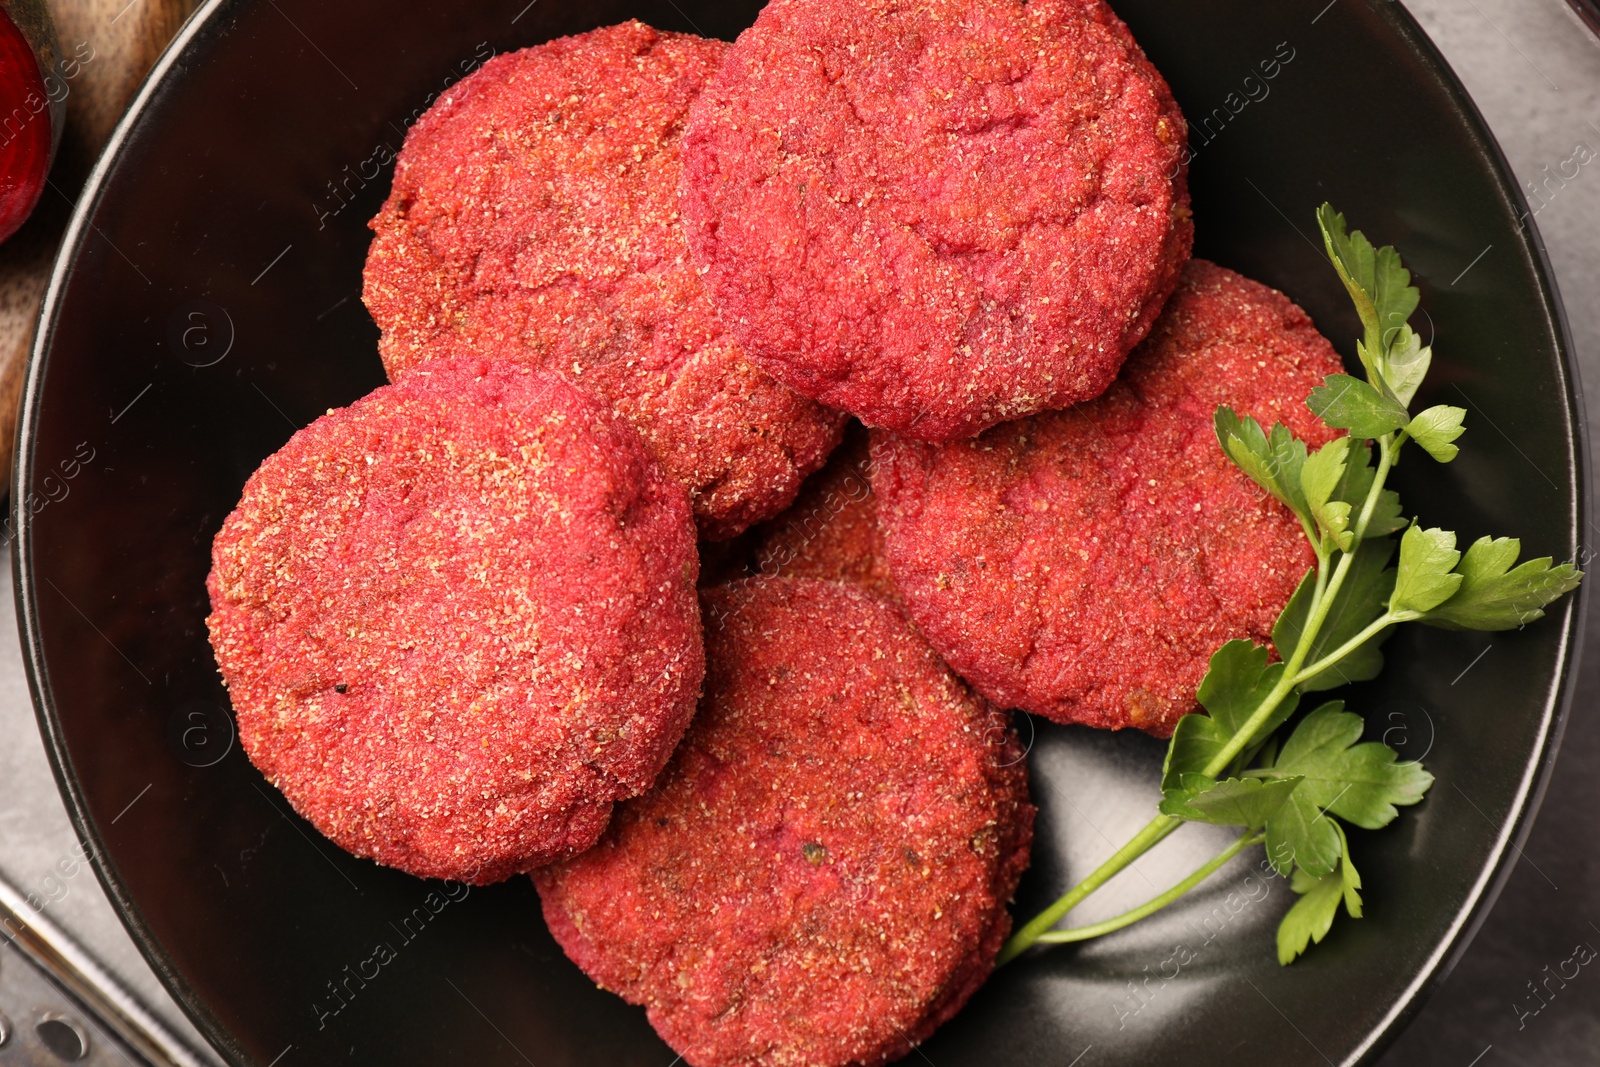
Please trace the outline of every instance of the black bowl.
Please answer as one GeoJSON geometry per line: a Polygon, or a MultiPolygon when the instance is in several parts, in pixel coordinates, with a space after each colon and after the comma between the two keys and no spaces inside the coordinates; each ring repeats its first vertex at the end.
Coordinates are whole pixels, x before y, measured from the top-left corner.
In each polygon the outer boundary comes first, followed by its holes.
{"type": "Polygon", "coordinates": [[[1570,5],[1588,27],[1594,32],[1600,35],[1600,0],[1569,0],[1570,5]]]}
{"type": "MultiPolygon", "coordinates": [[[[111,897],[159,975],[230,1061],[287,1066],[323,1061],[667,1065],[673,1058],[636,1009],[592,987],[551,942],[526,879],[460,895],[341,853],[295,816],[239,752],[203,628],[209,541],[253,468],[297,427],[383,382],[373,327],[358,299],[368,232],[408,121],[488,54],[636,16],[660,27],[733,37],[758,5],[493,0],[463,7],[356,0],[208,3],[161,62],[85,192],[56,271],[27,385],[17,484],[16,566],[30,677],[63,793],[111,897]]],[[[1116,5],[1172,84],[1194,127],[1193,182],[1202,253],[1286,290],[1339,342],[1357,333],[1345,296],[1313,237],[1315,205],[1329,199],[1372,235],[1397,245],[1418,275],[1438,360],[1424,401],[1459,403],[1470,411],[1462,458],[1443,469],[1420,460],[1400,470],[1407,503],[1431,525],[1522,536],[1528,555],[1580,556],[1588,525],[1579,401],[1566,332],[1543,253],[1508,169],[1463,91],[1400,5],[1379,0],[1280,4],[1122,0],[1116,5]]],[[[1351,840],[1368,888],[1368,918],[1339,921],[1327,942],[1287,970],[1274,961],[1272,931],[1291,894],[1244,856],[1186,903],[1118,935],[1008,966],[922,1052],[934,1064],[1234,1063],[1239,1055],[1344,1063],[1370,1058],[1456,956],[1495,894],[1542,790],[1572,682],[1580,606],[1574,598],[1525,631],[1479,637],[1413,628],[1397,637],[1384,679],[1349,695],[1372,729],[1439,775],[1431,796],[1387,830],[1351,840]]],[[[1041,834],[1018,908],[1029,913],[1087,870],[1151,815],[1161,746],[1147,738],[1039,725],[1032,752],[1041,834]]],[[[1191,828],[1125,873],[1084,920],[1142,898],[1217,846],[1218,836],[1191,828]]]]}

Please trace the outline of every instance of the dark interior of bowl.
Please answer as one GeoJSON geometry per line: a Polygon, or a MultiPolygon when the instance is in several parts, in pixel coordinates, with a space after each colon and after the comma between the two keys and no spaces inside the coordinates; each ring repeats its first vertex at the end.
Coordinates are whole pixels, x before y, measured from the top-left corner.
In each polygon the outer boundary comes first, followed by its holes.
{"type": "MultiPolygon", "coordinates": [[[[227,1056],[239,1063],[609,1064],[665,1067],[673,1058],[636,1009],[591,986],[550,941],[526,879],[462,894],[345,855],[301,822],[237,749],[204,631],[209,542],[252,469],[297,428],[383,382],[374,329],[358,296],[369,231],[407,125],[444,87],[493,53],[625,19],[731,38],[754,17],[758,5],[490,0],[472,6],[280,0],[209,7],[96,186],[93,214],[76,232],[29,389],[20,480],[19,588],[41,716],[74,817],[96,846],[106,884],[153,963],[227,1056]]],[[[1581,547],[1580,443],[1560,317],[1515,193],[1476,116],[1398,4],[1120,1],[1115,5],[1172,84],[1193,128],[1193,187],[1201,253],[1288,291],[1347,352],[1356,322],[1313,237],[1315,205],[1330,199],[1370,234],[1397,244],[1419,277],[1437,368],[1423,399],[1468,408],[1463,456],[1442,469],[1418,458],[1399,473],[1408,504],[1431,525],[1521,535],[1528,553],[1571,558],[1581,547]]],[[[1372,730],[1439,775],[1429,800],[1382,833],[1355,833],[1351,847],[1368,886],[1368,918],[1338,923],[1327,943],[1287,970],[1275,963],[1272,931],[1291,894],[1243,856],[1185,904],[1119,935],[1008,966],[922,1052],[934,1064],[1234,1063],[1240,1054],[1334,1063],[1366,1056],[1471,925],[1542,778],[1569,671],[1573,603],[1542,624],[1490,637],[1421,630],[1398,636],[1383,680],[1349,696],[1372,730]]],[[[1151,815],[1161,746],[1148,738],[1038,725],[1031,755],[1041,832],[1018,908],[1028,913],[1086,872],[1151,815]]],[[[1108,915],[1164,886],[1217,846],[1219,836],[1187,830],[1124,875],[1082,918],[1108,915]]]]}

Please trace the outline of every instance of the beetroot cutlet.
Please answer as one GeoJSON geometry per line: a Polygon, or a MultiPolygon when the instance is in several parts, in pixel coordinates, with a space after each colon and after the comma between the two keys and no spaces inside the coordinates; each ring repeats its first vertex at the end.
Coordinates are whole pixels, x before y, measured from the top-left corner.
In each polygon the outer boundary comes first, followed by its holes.
{"type": "Polygon", "coordinates": [[[773,0],[739,39],[692,109],[685,139],[684,217],[691,250],[729,327],[760,365],[797,390],[877,425],[936,442],[969,437],[991,425],[1096,396],[1106,388],[1171,291],[1193,242],[1184,162],[1185,122],[1164,81],[1102,0],[773,0]]]}
{"type": "Polygon", "coordinates": [[[809,478],[792,506],[777,518],[750,531],[755,537],[753,565],[757,573],[852,583],[892,599],[895,595],[871,492],[869,438],[865,428],[854,421],[846,427],[844,439],[821,471],[809,478]]]}
{"type": "Polygon", "coordinates": [[[704,664],[695,588],[694,528],[684,490],[660,469],[634,431],[603,406],[553,377],[521,366],[462,360],[435,363],[303,428],[257,470],[214,541],[208,627],[248,756],[304,816],[344,849],[421,876],[487,883],[588,848],[605,828],[614,801],[646,790],[668,759],[693,713],[704,664]]]}
{"type": "Polygon", "coordinates": [[[720,61],[728,45],[630,22],[497,57],[449,91],[408,133],[366,263],[364,300],[383,333],[379,348],[391,378],[430,358],[468,355],[542,366],[610,404],[639,430],[665,468],[688,487],[703,534],[720,539],[781,511],[837,441],[840,416],[789,390],[755,367],[723,327],[691,262],[679,221],[680,137],[688,106],[720,61]]]}
{"type": "Polygon", "coordinates": [[[1335,436],[1307,408],[1303,400],[1326,375],[1341,370],[1338,356],[1303,312],[1280,293],[1214,265],[1194,260],[1149,338],[1130,358],[1119,381],[1097,401],[995,428],[973,441],[937,447],[889,434],[873,435],[873,484],[893,577],[916,623],[952,666],[990,700],[1062,721],[1114,728],[1133,726],[1166,737],[1179,717],[1195,708],[1195,692],[1213,652],[1233,637],[1263,641],[1314,558],[1294,517],[1229,462],[1214,437],[1213,411],[1223,403],[1268,425],[1281,420],[1314,448],[1335,436]]]}
{"type": "Polygon", "coordinates": [[[1027,863],[1034,811],[1027,797],[1026,764],[1006,716],[974,696],[937,658],[896,607],[855,587],[799,579],[757,578],[704,592],[709,664],[704,698],[683,745],[650,794],[620,806],[611,827],[593,851],[534,873],[550,929],[570,957],[598,983],[645,1007],[656,1030],[694,1067],[875,1065],[903,1055],[957,1011],[988,974],[1011,924],[1005,905],[1027,863]]]}

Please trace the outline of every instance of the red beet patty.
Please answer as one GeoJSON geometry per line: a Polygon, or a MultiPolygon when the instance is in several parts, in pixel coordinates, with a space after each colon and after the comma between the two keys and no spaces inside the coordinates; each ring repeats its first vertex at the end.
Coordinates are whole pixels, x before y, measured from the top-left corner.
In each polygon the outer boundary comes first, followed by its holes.
{"type": "Polygon", "coordinates": [[[754,570],[760,574],[853,583],[892,599],[896,596],[877,522],[876,504],[871,492],[869,438],[865,428],[853,422],[846,428],[844,440],[821,471],[809,478],[791,507],[774,520],[752,529],[754,570]]]}
{"type": "Polygon", "coordinates": [[[547,369],[610,404],[638,429],[668,472],[688,486],[702,532],[719,540],[782,510],[837,441],[841,417],[784,387],[750,363],[720,321],[689,258],[679,219],[680,141],[688,107],[721,60],[728,45],[630,22],[497,57],[449,91],[407,134],[389,199],[371,225],[377,233],[366,263],[364,300],[383,333],[379,348],[392,379],[427,359],[455,356],[516,360],[547,369]]]}
{"type": "Polygon", "coordinates": [[[653,460],[636,433],[602,405],[553,377],[518,365],[439,361],[307,426],[259,467],[214,541],[208,628],[248,756],[307,820],[352,853],[423,876],[487,883],[581,851],[598,839],[616,801],[648,789],[691,719],[704,668],[696,592],[695,531],[685,493],[653,460]]]}
{"type": "Polygon", "coordinates": [[[1307,408],[1303,399],[1327,375],[1341,370],[1338,356],[1305,314],[1282,294],[1209,263],[1195,260],[1145,344],[1130,357],[1116,385],[1094,402],[994,428],[975,440],[938,447],[891,434],[874,434],[873,485],[894,581],[917,624],[952,667],[992,701],[1052,718],[1114,729],[1129,726],[1167,737],[1180,716],[1196,708],[1195,691],[1213,652],[1231,638],[1266,640],[1276,618],[1314,558],[1294,517],[1229,462],[1216,441],[1212,417],[1222,403],[1265,424],[1282,421],[1314,448],[1335,436],[1307,408]]]}
{"type": "Polygon", "coordinates": [[[707,691],[684,743],[651,793],[622,805],[600,844],[578,858],[534,872],[547,920],[566,953],[598,983],[647,1008],[652,1025],[694,1067],[826,1067],[879,1064],[904,1054],[956,1011],[984,979],[1011,924],[1005,906],[1027,861],[1034,810],[1028,800],[1025,763],[1006,716],[974,696],[937,658],[896,607],[849,585],[798,579],[755,578],[703,593],[708,643],[707,691]]]}
{"type": "Polygon", "coordinates": [[[793,388],[877,425],[935,442],[969,437],[992,425],[1096,396],[1106,388],[1171,291],[1193,242],[1183,155],[1187,129],[1169,88],[1102,0],[774,0],[736,43],[693,107],[685,139],[684,214],[691,249],[729,327],[756,362],[793,388]]]}

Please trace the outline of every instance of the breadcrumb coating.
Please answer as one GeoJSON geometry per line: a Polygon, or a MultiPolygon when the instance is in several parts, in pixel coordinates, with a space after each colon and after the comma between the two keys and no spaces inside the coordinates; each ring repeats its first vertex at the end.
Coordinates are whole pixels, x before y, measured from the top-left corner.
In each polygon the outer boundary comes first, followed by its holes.
{"type": "Polygon", "coordinates": [[[773,0],[739,39],[692,108],[684,145],[684,215],[689,245],[726,323],[759,365],[804,395],[849,411],[866,423],[934,442],[967,438],[995,424],[1094,397],[1105,389],[1170,294],[1193,243],[1184,155],[1187,128],[1172,95],[1123,24],[1101,0],[773,0]]]}
{"type": "Polygon", "coordinates": [[[689,105],[720,62],[727,44],[683,34],[659,33],[636,20],[499,56],[456,85],[412,127],[400,152],[391,194],[371,226],[377,232],[366,261],[364,300],[383,333],[379,349],[392,379],[429,359],[470,356],[519,361],[548,370],[609,404],[638,429],[665,468],[688,487],[703,535],[720,540],[781,511],[837,442],[842,416],[790,391],[752,364],[723,326],[689,257],[679,217],[680,139],[689,105]]]}
{"type": "Polygon", "coordinates": [[[870,1067],[904,1055],[954,1013],[987,976],[1011,923],[1005,907],[1027,862],[1033,820],[1023,755],[1005,715],[974,696],[937,658],[896,607],[855,587],[800,579],[754,578],[703,593],[708,643],[707,690],[686,740],[652,792],[620,806],[611,827],[593,851],[534,873],[550,928],[569,956],[601,985],[646,1008],[653,1026],[694,1067],[870,1067]]]}
{"type": "Polygon", "coordinates": [[[305,427],[256,471],[213,543],[209,632],[248,757],[321,832],[352,853],[423,876],[486,884],[584,850],[600,837],[615,801],[648,789],[689,724],[703,675],[694,529],[685,492],[653,461],[636,433],[605,408],[555,378],[518,365],[439,361],[305,427]]]}
{"type": "Polygon", "coordinates": [[[1310,390],[1341,368],[1337,354],[1300,309],[1280,293],[1215,265],[1196,259],[1146,342],[1130,358],[1116,384],[1096,401],[994,428],[975,440],[937,447],[887,433],[873,435],[873,486],[894,580],[917,625],[955,670],[992,701],[1053,719],[1115,729],[1130,726],[1164,737],[1196,705],[1195,692],[1213,652],[1234,637],[1267,642],[1272,624],[1315,559],[1293,514],[1248,479],[1221,451],[1212,425],[1216,407],[1225,403],[1269,426],[1281,420],[1314,449],[1336,436],[1303,403],[1310,390]]]}

